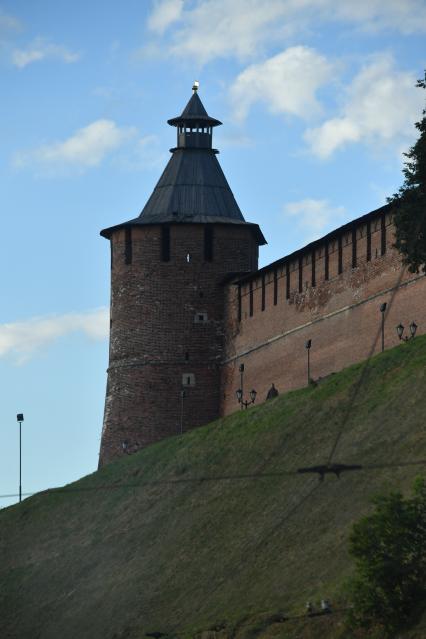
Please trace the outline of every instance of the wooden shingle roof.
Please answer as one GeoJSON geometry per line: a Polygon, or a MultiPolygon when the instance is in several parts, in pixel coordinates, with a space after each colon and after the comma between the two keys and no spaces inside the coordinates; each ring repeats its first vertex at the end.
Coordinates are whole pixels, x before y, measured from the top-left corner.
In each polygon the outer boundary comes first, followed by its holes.
{"type": "MultiPolygon", "coordinates": [[[[188,144],[171,149],[172,156],[146,204],[138,217],[101,231],[102,236],[109,238],[113,231],[126,226],[152,225],[157,224],[205,223],[236,224],[251,226],[259,244],[265,244],[266,241],[258,225],[246,222],[217,159],[217,151],[209,146],[199,147],[188,144]]],[[[180,117],[168,121],[172,126],[211,127],[222,124],[208,115],[197,93],[195,91],[180,117]]]]}

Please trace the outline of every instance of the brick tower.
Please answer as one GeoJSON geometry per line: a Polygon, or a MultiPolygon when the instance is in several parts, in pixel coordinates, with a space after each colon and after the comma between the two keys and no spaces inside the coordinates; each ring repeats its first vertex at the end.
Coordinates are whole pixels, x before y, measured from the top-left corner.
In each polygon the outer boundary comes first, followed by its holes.
{"type": "Polygon", "coordinates": [[[101,231],[101,235],[111,241],[111,317],[109,362],[105,409],[99,464],[101,466],[125,454],[129,454],[154,442],[204,424],[219,416],[220,394],[220,366],[223,348],[224,280],[231,274],[257,270],[258,245],[266,243],[258,225],[246,222],[236,202],[216,157],[218,151],[212,148],[212,132],[221,122],[209,117],[198,95],[196,82],[192,96],[181,115],[167,122],[177,128],[177,146],[171,150],[172,155],[158,183],[139,217],[101,231]]]}

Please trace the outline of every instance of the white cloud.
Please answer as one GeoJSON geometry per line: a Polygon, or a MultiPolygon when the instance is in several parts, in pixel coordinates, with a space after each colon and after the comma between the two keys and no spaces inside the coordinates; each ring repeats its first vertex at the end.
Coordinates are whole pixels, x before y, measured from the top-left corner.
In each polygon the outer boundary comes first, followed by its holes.
{"type": "Polygon", "coordinates": [[[193,2],[174,0],[166,0],[156,4],[148,20],[149,29],[160,35],[170,26],[174,26],[171,43],[161,47],[150,47],[151,53],[164,54],[165,47],[168,52],[180,57],[187,57],[201,65],[219,57],[235,56],[240,59],[249,59],[259,54],[266,47],[283,42],[284,38],[298,35],[321,24],[338,22],[348,27],[373,32],[390,29],[406,34],[426,31],[426,5],[424,0],[359,0],[281,0],[200,0],[193,2]]]}
{"type": "Polygon", "coordinates": [[[46,168],[50,167],[54,169],[65,166],[75,166],[81,168],[98,166],[110,152],[118,148],[129,139],[136,135],[136,129],[132,127],[118,127],[112,120],[100,119],[76,131],[74,135],[64,141],[42,146],[36,149],[18,152],[14,157],[14,166],[19,167],[24,167],[28,165],[36,164],[46,168]]]}
{"type": "Polygon", "coordinates": [[[168,160],[168,154],[160,143],[159,138],[154,135],[148,135],[136,140],[129,152],[125,157],[120,158],[120,166],[126,170],[132,171],[155,170],[163,170],[164,166],[168,160]]]}
{"type": "Polygon", "coordinates": [[[312,152],[320,158],[326,158],[341,147],[354,142],[364,142],[370,144],[400,143],[402,139],[409,140],[414,136],[413,122],[420,117],[423,98],[420,91],[415,88],[415,76],[408,72],[396,71],[391,55],[381,55],[376,57],[360,71],[346,91],[344,105],[338,117],[331,118],[318,127],[307,130],[305,136],[312,152]]]}
{"type": "Polygon", "coordinates": [[[232,86],[230,94],[236,118],[241,120],[246,116],[252,104],[259,101],[263,102],[272,113],[292,114],[302,117],[308,117],[319,110],[319,106],[315,98],[316,90],[331,79],[333,66],[326,58],[311,48],[300,46],[290,48],[258,64],[250,65],[239,75],[232,86]]]}
{"type": "Polygon", "coordinates": [[[236,56],[241,59],[251,57],[255,54],[265,41],[275,39],[287,32],[286,25],[279,21],[287,12],[286,3],[281,0],[222,0],[202,0],[182,13],[182,24],[175,34],[174,41],[171,47],[171,51],[174,55],[191,57],[199,64],[203,64],[217,57],[236,56]]]}
{"type": "Polygon", "coordinates": [[[43,60],[48,58],[57,59],[67,63],[72,63],[78,61],[80,57],[79,53],[72,52],[65,47],[61,45],[50,43],[38,37],[27,49],[15,49],[12,53],[12,63],[19,68],[22,68],[34,62],[43,60]]]}
{"type": "Polygon", "coordinates": [[[72,313],[33,318],[25,321],[4,324],[0,324],[0,358],[9,355],[13,356],[18,364],[26,363],[36,352],[45,347],[57,339],[71,333],[79,332],[93,340],[103,340],[107,338],[109,333],[109,310],[105,308],[100,308],[84,313],[72,313]]]}
{"type": "Polygon", "coordinates": [[[426,31],[426,5],[424,0],[386,0],[386,3],[381,0],[342,0],[336,3],[331,0],[324,3],[329,11],[334,13],[334,19],[359,25],[366,31],[381,31],[385,29],[393,29],[405,34],[426,31]]]}
{"type": "Polygon", "coordinates": [[[344,207],[340,206],[332,206],[327,200],[312,199],[308,198],[302,200],[288,203],[283,207],[283,211],[286,218],[291,218],[296,224],[302,233],[305,241],[310,242],[321,237],[330,230],[341,224],[345,213],[344,207]]]}
{"type": "Polygon", "coordinates": [[[168,27],[179,19],[182,13],[184,4],[184,0],[162,0],[156,2],[153,10],[148,19],[148,28],[152,31],[162,35],[168,27]]]}

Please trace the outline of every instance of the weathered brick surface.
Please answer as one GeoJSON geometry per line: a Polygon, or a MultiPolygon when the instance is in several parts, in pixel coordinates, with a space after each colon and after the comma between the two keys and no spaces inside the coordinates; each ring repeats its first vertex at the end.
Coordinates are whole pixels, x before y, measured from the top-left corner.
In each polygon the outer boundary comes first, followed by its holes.
{"type": "Polygon", "coordinates": [[[327,242],[312,246],[257,273],[257,246],[249,227],[214,225],[214,254],[212,263],[204,261],[204,226],[191,224],[171,226],[170,262],[161,262],[161,226],[132,228],[132,264],[125,264],[125,230],[114,231],[111,240],[113,254],[112,267],[110,361],[100,459],[101,465],[123,454],[122,443],[126,442],[129,453],[181,431],[181,413],[184,432],[240,408],[234,393],[240,385],[239,365],[245,363],[244,388],[246,397],[252,387],[258,391],[258,402],[263,401],[272,381],[281,393],[307,384],[307,363],[306,340],[311,339],[311,377],[315,379],[328,375],[381,350],[381,303],[386,301],[385,348],[398,344],[395,328],[400,321],[407,327],[413,319],[418,325],[418,333],[424,333],[426,324],[426,277],[410,273],[402,267],[400,257],[393,247],[393,228],[390,214],[386,211],[386,247],[383,246],[382,211],[368,217],[371,233],[370,260],[367,249],[367,221],[362,217],[355,231],[344,229],[327,238],[327,242]],[[251,271],[252,275],[241,283],[241,321],[238,312],[238,281],[223,284],[224,277],[231,273],[251,271]],[[195,386],[187,388],[182,410],[180,394],[183,374],[195,374],[195,386]],[[194,323],[195,313],[207,313],[207,323],[194,323]],[[325,272],[328,253],[328,280],[325,272]]]}
{"type": "Polygon", "coordinates": [[[412,274],[401,267],[400,257],[392,247],[394,239],[391,218],[386,214],[386,253],[382,255],[380,216],[371,222],[371,261],[367,261],[367,236],[366,223],[357,228],[356,237],[357,268],[352,268],[352,234],[345,232],[342,237],[343,274],[338,274],[338,238],[329,243],[329,280],[325,281],[325,246],[316,249],[315,276],[317,286],[312,286],[312,253],[304,253],[302,275],[303,291],[299,293],[299,260],[290,262],[290,298],[286,300],[286,268],[284,263],[278,267],[278,305],[273,304],[273,273],[266,273],[266,309],[261,311],[261,275],[253,274],[253,317],[249,311],[249,281],[242,286],[242,320],[238,322],[236,285],[229,284],[227,292],[226,311],[226,342],[225,361],[221,377],[221,413],[227,414],[239,408],[234,394],[240,383],[238,368],[241,363],[245,364],[245,388],[248,392],[253,387],[258,391],[258,401],[264,401],[268,389],[273,381],[280,392],[300,387],[307,383],[307,353],[305,347],[306,340],[311,339],[311,377],[315,379],[328,375],[381,350],[381,316],[379,308],[382,302],[388,303],[385,319],[385,348],[398,344],[395,328],[400,321],[407,327],[413,319],[419,325],[418,332],[424,334],[426,326],[426,277],[412,274]]]}
{"type": "Polygon", "coordinates": [[[214,225],[213,262],[204,261],[204,226],[199,224],[171,225],[170,234],[170,262],[161,262],[161,226],[132,227],[132,262],[126,265],[125,252],[125,229],[114,231],[111,239],[112,257],[110,355],[105,411],[100,456],[100,466],[123,454],[122,443],[126,442],[128,452],[132,452],[151,443],[180,432],[182,375],[195,374],[195,386],[187,388],[183,406],[183,431],[194,428],[218,417],[220,404],[220,363],[223,358],[224,336],[224,294],[223,279],[229,272],[246,272],[257,268],[257,245],[250,228],[236,225],[214,225]],[[194,322],[196,313],[207,313],[207,322],[194,322]]]}

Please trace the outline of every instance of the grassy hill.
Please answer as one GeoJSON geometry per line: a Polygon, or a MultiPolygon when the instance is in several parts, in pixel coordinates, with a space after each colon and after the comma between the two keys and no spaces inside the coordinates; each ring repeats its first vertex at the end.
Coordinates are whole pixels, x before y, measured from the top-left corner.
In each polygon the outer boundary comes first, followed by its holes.
{"type": "MultiPolygon", "coordinates": [[[[342,637],[341,616],[279,622],[280,613],[296,617],[304,614],[305,601],[328,598],[338,607],[344,605],[340,587],[352,568],[347,552],[348,533],[353,523],[370,510],[370,496],[394,488],[408,491],[415,476],[424,472],[424,466],[412,463],[426,458],[425,416],[426,366],[426,335],[320,381],[318,385],[283,395],[272,401],[163,442],[117,462],[65,488],[38,494],[18,505],[0,511],[0,636],[4,639],[136,639],[156,630],[175,636],[191,637],[205,630],[202,639],[225,639],[342,637]],[[340,479],[330,474],[320,483],[316,474],[296,474],[296,468],[326,463],[337,442],[333,462],[369,466],[362,470],[344,473],[340,479]]],[[[423,637],[420,631],[405,637],[423,637]]]]}

